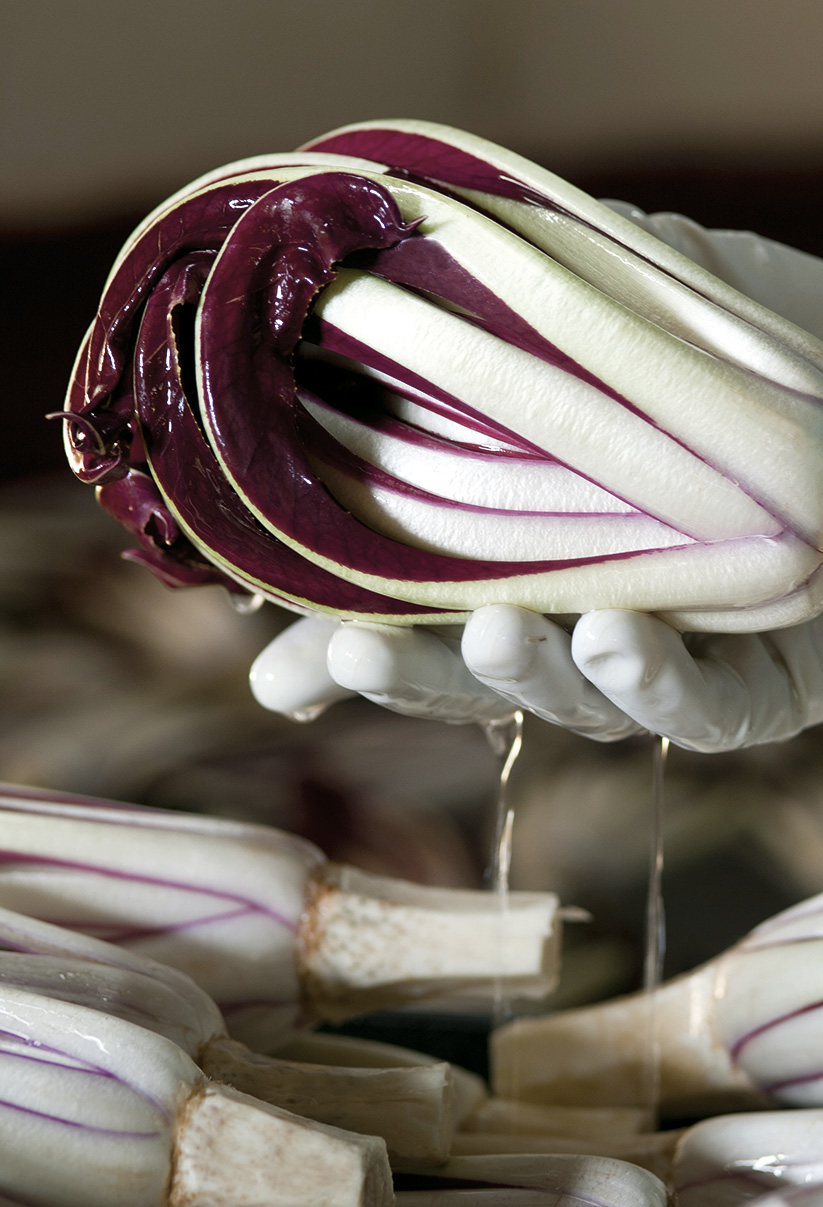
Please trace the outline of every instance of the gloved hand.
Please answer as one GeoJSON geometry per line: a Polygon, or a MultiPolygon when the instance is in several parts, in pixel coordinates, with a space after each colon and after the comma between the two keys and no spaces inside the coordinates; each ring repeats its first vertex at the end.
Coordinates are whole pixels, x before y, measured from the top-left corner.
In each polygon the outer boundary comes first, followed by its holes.
{"type": "Polygon", "coordinates": [[[461,644],[452,636],[427,630],[309,619],[299,620],[262,652],[252,670],[252,687],[261,704],[293,716],[309,715],[336,699],[357,693],[399,713],[460,723],[502,720],[517,707],[595,740],[614,741],[646,728],[694,751],[717,752],[791,737],[802,729],[823,720],[823,618],[768,634],[683,636],[654,616],[619,610],[593,612],[581,617],[571,634],[541,615],[502,604],[476,610],[466,625],[461,644]]]}
{"type": "MultiPolygon", "coordinates": [[[[787,738],[823,719],[823,617],[772,634],[682,635],[654,616],[616,610],[589,613],[579,620],[571,633],[541,615],[502,604],[475,611],[461,634],[459,629],[406,629],[312,618],[297,621],[264,650],[251,669],[252,690],[264,706],[306,720],[335,700],[358,693],[396,712],[458,723],[500,721],[518,708],[600,741],[613,741],[647,729],[693,751],[716,752],[787,738]]],[[[708,231],[678,214],[647,215],[621,202],[608,203],[753,298],[823,338],[823,261],[747,232],[708,231]]]]}

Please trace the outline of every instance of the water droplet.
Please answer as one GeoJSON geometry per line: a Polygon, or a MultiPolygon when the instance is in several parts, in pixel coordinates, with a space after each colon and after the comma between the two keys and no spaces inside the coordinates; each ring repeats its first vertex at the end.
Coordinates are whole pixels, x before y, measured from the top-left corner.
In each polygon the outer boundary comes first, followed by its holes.
{"type": "Polygon", "coordinates": [[[327,708],[327,704],[316,704],[300,709],[283,713],[284,716],[293,721],[300,723],[308,723],[317,719],[327,708]]]}
{"type": "Polygon", "coordinates": [[[231,605],[236,612],[242,615],[249,615],[257,612],[263,605],[265,601],[265,597],[259,593],[247,594],[230,593],[229,597],[231,605]]]}
{"type": "Polygon", "coordinates": [[[480,722],[479,725],[494,755],[504,760],[522,732],[522,713],[513,710],[508,716],[480,722]]]}

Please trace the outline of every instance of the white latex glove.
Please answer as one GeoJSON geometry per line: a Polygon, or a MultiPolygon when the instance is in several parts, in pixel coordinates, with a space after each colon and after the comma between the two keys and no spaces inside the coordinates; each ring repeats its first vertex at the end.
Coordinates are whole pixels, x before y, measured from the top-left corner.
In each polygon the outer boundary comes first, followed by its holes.
{"type": "Polygon", "coordinates": [[[250,672],[252,692],[263,706],[300,720],[309,720],[336,700],[359,694],[395,712],[458,723],[499,721],[511,716],[513,706],[492,688],[486,688],[470,673],[460,654],[460,628],[435,630],[353,622],[349,624],[310,616],[293,623],[260,653],[250,672]]]}
{"type": "MultiPolygon", "coordinates": [[[[335,700],[358,693],[396,712],[458,723],[500,721],[517,707],[596,740],[613,741],[647,729],[689,749],[712,753],[787,738],[823,719],[823,617],[789,629],[755,635],[681,635],[656,617],[619,610],[590,613],[579,620],[572,634],[541,615],[502,604],[475,611],[463,630],[408,629],[310,618],[297,621],[264,650],[251,669],[252,690],[263,706],[307,720],[335,700]]],[[[608,203],[751,297],[823,338],[823,261],[748,232],[708,231],[678,214],[646,215],[628,204],[608,203]]]]}
{"type": "Polygon", "coordinates": [[[672,213],[648,214],[628,203],[610,200],[604,204],[625,216],[744,294],[818,337],[823,339],[823,260],[817,257],[747,231],[729,230],[708,230],[683,215],[672,213]]]}
{"type": "MultiPolygon", "coordinates": [[[[588,613],[577,622],[567,646],[568,658],[586,684],[591,715],[587,727],[560,711],[555,696],[554,668],[548,665],[542,650],[557,638],[548,631],[557,627],[545,618],[513,608],[496,606],[476,611],[466,628],[462,648],[467,663],[484,683],[496,685],[521,707],[600,740],[611,740],[642,728],[669,738],[677,745],[703,752],[717,752],[791,737],[802,729],[823,719],[823,618],[769,634],[707,634],[683,636],[657,617],[628,611],[612,610],[588,613]],[[539,641],[544,632],[547,638],[520,674],[516,668],[519,642],[521,657],[524,640],[539,641]],[[621,732],[612,719],[617,711],[633,723],[621,732]],[[509,686],[504,681],[508,674],[516,680],[509,686]]],[[[570,715],[576,698],[571,692],[567,698],[570,715]]]]}
{"type": "Polygon", "coordinates": [[[310,619],[299,620],[265,649],[252,667],[252,688],[261,704],[291,716],[308,718],[336,699],[358,693],[395,712],[459,723],[501,721],[517,707],[599,741],[613,741],[647,729],[693,751],[716,752],[787,738],[823,719],[823,618],[768,634],[682,636],[661,620],[645,614],[616,610],[589,613],[580,619],[571,634],[541,615],[504,604],[476,610],[465,627],[462,642],[427,630],[310,619]]]}

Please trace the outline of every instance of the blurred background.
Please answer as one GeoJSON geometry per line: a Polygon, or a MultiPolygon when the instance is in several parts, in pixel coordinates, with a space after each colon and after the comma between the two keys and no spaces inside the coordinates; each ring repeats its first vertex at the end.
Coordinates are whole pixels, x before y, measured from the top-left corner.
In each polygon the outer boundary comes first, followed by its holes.
{"type": "MultiPolygon", "coordinates": [[[[246,680],[252,658],[289,618],[270,606],[251,616],[236,615],[218,588],[172,594],[117,557],[126,540],[64,468],[60,430],[43,415],[60,407],[75,351],[92,316],[111,261],[132,226],[167,194],[219,163],[261,152],[287,150],[337,125],[373,117],[421,117],[464,127],[528,155],[595,194],[686,213],[708,226],[748,228],[823,255],[820,204],[823,176],[822,5],[812,0],[419,0],[414,3],[181,0],[0,0],[0,362],[3,415],[0,474],[0,778],[162,805],[227,813],[298,829],[338,858],[432,883],[483,884],[490,849],[498,760],[479,730],[397,718],[361,702],[340,706],[306,727],[265,714],[251,699],[246,680]]],[[[692,967],[778,908],[823,888],[823,808],[819,734],[780,747],[706,760],[672,751],[666,781],[668,971],[692,967]]],[[[510,785],[515,806],[514,887],[549,888],[593,912],[594,921],[571,935],[561,1001],[585,1000],[635,984],[640,970],[652,799],[652,740],[604,748],[528,723],[525,750],[510,785]]]]}

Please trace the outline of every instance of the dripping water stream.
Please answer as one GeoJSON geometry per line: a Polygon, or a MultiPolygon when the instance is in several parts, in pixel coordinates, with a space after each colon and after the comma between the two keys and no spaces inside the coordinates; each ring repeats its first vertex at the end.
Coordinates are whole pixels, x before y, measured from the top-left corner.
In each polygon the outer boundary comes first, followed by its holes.
{"type": "MultiPolygon", "coordinates": [[[[508,792],[510,775],[522,748],[523,713],[518,710],[503,721],[487,723],[483,728],[488,742],[500,761],[500,767],[495,808],[493,837],[488,876],[491,891],[496,895],[498,903],[499,943],[501,950],[501,965],[504,961],[512,849],[512,836],[515,811],[508,792]]],[[[504,976],[495,981],[492,1024],[496,1028],[510,1019],[512,1012],[504,976]]]]}
{"type": "MultiPolygon", "coordinates": [[[[656,1026],[656,991],[662,982],[666,942],[665,915],[662,882],[664,863],[664,787],[669,738],[655,737],[652,749],[652,776],[649,839],[649,856],[645,922],[645,945],[643,967],[643,989],[646,999],[645,1041],[646,1048],[643,1072],[642,1103],[649,1112],[653,1129],[657,1126],[660,1093],[659,1048],[656,1026]]],[[[518,711],[504,721],[489,723],[482,727],[490,746],[501,762],[494,815],[494,829],[488,876],[490,890],[498,897],[501,949],[505,943],[512,851],[512,836],[515,810],[509,792],[510,775],[522,748],[523,732],[523,713],[518,711]]],[[[492,1025],[496,1028],[511,1020],[513,1009],[503,976],[495,984],[492,1025]]]]}
{"type": "Polygon", "coordinates": [[[643,988],[646,1004],[646,1050],[643,1074],[643,1103],[649,1111],[655,1126],[659,1115],[660,1081],[659,1043],[656,1025],[656,991],[662,982],[666,940],[664,904],[662,886],[664,859],[664,782],[669,743],[668,737],[654,738],[653,753],[651,813],[648,878],[645,927],[645,952],[643,974],[643,988]]]}

